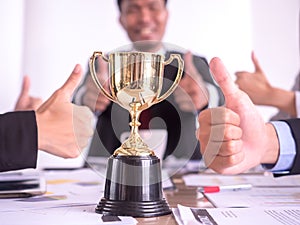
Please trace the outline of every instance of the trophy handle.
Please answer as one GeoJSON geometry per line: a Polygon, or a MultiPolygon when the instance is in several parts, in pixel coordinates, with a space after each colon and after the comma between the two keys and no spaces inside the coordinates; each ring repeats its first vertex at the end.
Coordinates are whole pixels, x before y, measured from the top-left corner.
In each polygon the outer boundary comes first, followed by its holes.
{"type": "Polygon", "coordinates": [[[157,103],[158,103],[166,99],[175,89],[179,83],[181,79],[183,71],[184,62],[179,54],[171,54],[169,59],[165,62],[163,63],[166,65],[170,64],[174,59],[177,59],[178,63],[178,69],[177,73],[176,78],[173,83],[171,87],[161,96],[157,98],[157,103]]]}
{"type": "Polygon", "coordinates": [[[95,61],[97,57],[101,57],[107,62],[109,62],[109,60],[104,56],[102,52],[96,52],[98,51],[94,52],[92,56],[90,57],[89,64],[91,75],[93,79],[93,80],[96,85],[100,90],[104,96],[105,96],[110,100],[114,102],[116,102],[115,98],[113,98],[113,96],[106,91],[98,79],[97,74],[96,76],[95,61]]]}

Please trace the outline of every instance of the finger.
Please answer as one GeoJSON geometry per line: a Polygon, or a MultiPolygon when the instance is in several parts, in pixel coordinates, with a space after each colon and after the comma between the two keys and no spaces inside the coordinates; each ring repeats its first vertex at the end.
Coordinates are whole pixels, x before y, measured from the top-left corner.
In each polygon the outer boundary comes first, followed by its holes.
{"type": "Polygon", "coordinates": [[[237,79],[245,77],[245,74],[250,75],[250,73],[246,71],[239,71],[235,72],[235,77],[236,75],[237,79]]]}
{"type": "Polygon", "coordinates": [[[201,126],[202,123],[205,124],[209,121],[209,125],[212,126],[212,125],[229,124],[236,126],[239,126],[240,124],[240,118],[238,114],[231,110],[227,108],[223,107],[219,107],[215,108],[210,108],[200,112],[199,117],[198,115],[198,120],[201,126]]]}
{"type": "Polygon", "coordinates": [[[28,105],[29,108],[34,110],[38,109],[39,106],[42,105],[43,102],[41,98],[31,97],[30,98],[30,105],[28,105]]]}
{"type": "Polygon", "coordinates": [[[230,156],[221,156],[219,155],[215,156],[211,156],[204,158],[205,164],[216,172],[222,174],[235,174],[236,172],[241,170],[240,165],[243,161],[245,157],[244,151],[243,153],[242,151],[238,153],[230,156]]]}
{"type": "Polygon", "coordinates": [[[210,142],[205,149],[202,149],[202,154],[206,156],[204,157],[208,157],[212,158],[218,156],[225,157],[234,156],[239,154],[244,151],[242,151],[243,144],[242,140],[230,140],[232,141],[220,142],[216,142],[218,141],[212,142],[210,142]],[[219,146],[218,147],[218,148],[215,147],[219,146]]]}
{"type": "Polygon", "coordinates": [[[252,61],[254,65],[256,73],[257,72],[262,72],[262,68],[260,66],[258,59],[257,59],[255,54],[253,50],[251,55],[252,61]]]}
{"type": "MultiPolygon", "coordinates": [[[[237,161],[232,160],[237,158],[234,157],[243,153],[242,148],[243,144],[242,140],[232,140],[230,141],[226,141],[222,142],[216,141],[211,141],[204,146],[201,145],[201,152],[206,162],[210,162],[208,163],[210,164],[218,158],[224,158],[224,162],[225,161],[229,161],[231,162],[231,163],[230,167],[231,166],[237,163],[237,161]],[[229,156],[233,158],[230,159],[233,161],[230,161],[229,156]]],[[[228,162],[226,167],[230,165],[229,164],[228,162]]],[[[222,161],[219,162],[222,163],[222,161]]]]}
{"type": "Polygon", "coordinates": [[[69,101],[74,92],[76,88],[79,84],[82,76],[82,69],[80,65],[78,63],[74,68],[71,74],[67,80],[64,84],[60,89],[63,91],[64,91],[66,99],[69,101]]]}
{"type": "Polygon", "coordinates": [[[218,156],[221,156],[225,157],[232,156],[239,154],[242,152],[242,148],[243,144],[242,140],[238,139],[240,140],[233,140],[227,141],[222,143],[222,147],[219,149],[218,156]]]}
{"type": "Polygon", "coordinates": [[[191,52],[189,51],[184,55],[184,59],[185,71],[189,76],[193,78],[197,78],[198,76],[198,72],[193,62],[193,56],[191,52]]]}
{"type": "Polygon", "coordinates": [[[108,71],[108,64],[102,57],[98,57],[97,64],[97,65],[99,69],[100,74],[104,74],[107,75],[108,71]]]}
{"type": "Polygon", "coordinates": [[[225,102],[227,97],[234,96],[239,90],[237,86],[236,86],[234,82],[231,78],[222,62],[219,58],[215,57],[210,62],[210,68],[214,77],[216,81],[219,85],[225,97],[225,102]]]}
{"type": "Polygon", "coordinates": [[[242,131],[240,127],[229,124],[223,124],[219,125],[215,125],[211,127],[211,136],[210,141],[220,142],[224,142],[233,140],[237,140],[241,139],[242,135],[242,131]]]}
{"type": "MultiPolygon", "coordinates": [[[[102,57],[98,57],[97,60],[97,76],[98,80],[103,88],[108,92],[109,90],[109,85],[108,68],[108,64],[102,57]]],[[[94,86],[95,88],[96,86],[93,80],[91,80],[94,86]]]]}
{"type": "Polygon", "coordinates": [[[30,79],[26,74],[23,78],[22,88],[21,93],[21,95],[27,95],[29,94],[30,84],[30,79]]]}

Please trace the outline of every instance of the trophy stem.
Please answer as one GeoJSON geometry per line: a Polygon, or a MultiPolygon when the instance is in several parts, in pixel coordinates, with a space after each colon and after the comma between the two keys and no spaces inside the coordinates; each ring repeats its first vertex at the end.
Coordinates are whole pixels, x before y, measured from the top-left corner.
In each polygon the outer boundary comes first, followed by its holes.
{"type": "Polygon", "coordinates": [[[132,120],[129,124],[131,127],[131,135],[139,134],[138,133],[138,127],[142,124],[139,121],[139,116],[140,118],[141,111],[139,111],[134,108],[134,109],[130,111],[131,120],[132,120]]]}
{"type": "Polygon", "coordinates": [[[138,110],[140,103],[131,103],[131,107],[132,107],[130,111],[131,118],[131,122],[129,124],[131,127],[131,132],[129,138],[123,142],[121,146],[116,150],[115,151],[113,155],[115,156],[120,155],[124,155],[129,156],[127,155],[134,156],[155,156],[155,154],[153,150],[149,149],[148,145],[145,143],[141,137],[138,132],[138,128],[141,124],[139,121],[139,117],[142,111],[138,110]]]}

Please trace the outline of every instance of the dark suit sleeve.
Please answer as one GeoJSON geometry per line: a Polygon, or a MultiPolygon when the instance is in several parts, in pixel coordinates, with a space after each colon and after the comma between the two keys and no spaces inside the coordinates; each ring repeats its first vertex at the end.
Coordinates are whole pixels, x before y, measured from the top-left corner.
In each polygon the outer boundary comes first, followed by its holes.
{"type": "Polygon", "coordinates": [[[35,168],[37,159],[37,127],[35,113],[34,111],[22,111],[18,112],[12,112],[0,115],[0,172],[4,171],[21,169],[28,168],[35,168]]]}
{"type": "Polygon", "coordinates": [[[300,119],[287,119],[289,120],[283,120],[290,126],[294,140],[295,140],[296,148],[296,156],[291,169],[290,172],[290,174],[300,174],[300,119]]]}

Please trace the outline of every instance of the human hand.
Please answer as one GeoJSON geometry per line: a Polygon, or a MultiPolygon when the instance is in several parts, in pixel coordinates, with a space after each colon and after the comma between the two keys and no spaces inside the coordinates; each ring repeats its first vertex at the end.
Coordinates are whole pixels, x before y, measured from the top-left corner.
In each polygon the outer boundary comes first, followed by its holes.
{"type": "Polygon", "coordinates": [[[274,89],[271,85],[267,79],[265,74],[260,66],[258,61],[254,53],[252,51],[251,58],[255,69],[254,72],[240,71],[239,71],[235,73],[236,77],[237,77],[235,82],[241,90],[242,90],[247,93],[253,102],[254,104],[261,105],[271,105],[270,98],[272,95],[274,89]]]}
{"type": "MultiPolygon", "coordinates": [[[[101,111],[99,112],[105,111],[107,107],[110,103],[110,100],[102,94],[94,82],[91,76],[88,76],[85,83],[85,93],[83,96],[82,101],[83,105],[85,105],[89,107],[93,112],[96,111],[101,111]]],[[[108,66],[106,62],[101,58],[97,58],[98,67],[97,76],[99,81],[107,92],[111,92],[109,91],[108,72],[108,66]]]]}
{"type": "Polygon", "coordinates": [[[30,110],[36,110],[42,103],[42,99],[40,98],[34,97],[29,95],[30,85],[30,79],[28,76],[24,76],[23,80],[22,87],[21,91],[15,106],[15,111],[30,110]]]}
{"type": "Polygon", "coordinates": [[[220,59],[214,57],[209,64],[216,81],[219,85],[224,94],[226,103],[225,107],[212,108],[201,112],[198,118],[200,126],[197,131],[197,137],[200,141],[201,152],[207,166],[219,173],[226,174],[235,174],[243,172],[262,163],[275,163],[277,159],[279,147],[275,130],[271,124],[265,124],[262,117],[255,106],[247,95],[236,86],[230,77],[220,59]]]}
{"type": "Polygon", "coordinates": [[[92,124],[93,114],[86,106],[78,106],[71,103],[71,97],[76,87],[79,83],[82,75],[82,70],[80,65],[76,65],[72,73],[64,85],[53,93],[51,97],[38,108],[36,112],[36,116],[38,132],[38,148],[52,154],[66,158],[73,158],[78,156],[83,148],[87,145],[89,139],[93,133],[93,128],[92,124]]]}
{"type": "Polygon", "coordinates": [[[178,87],[174,92],[174,97],[181,110],[188,112],[194,112],[198,110],[203,109],[208,103],[208,92],[205,86],[205,83],[202,78],[195,66],[193,62],[193,57],[190,51],[184,55],[185,70],[185,74],[181,80],[178,87]]]}

